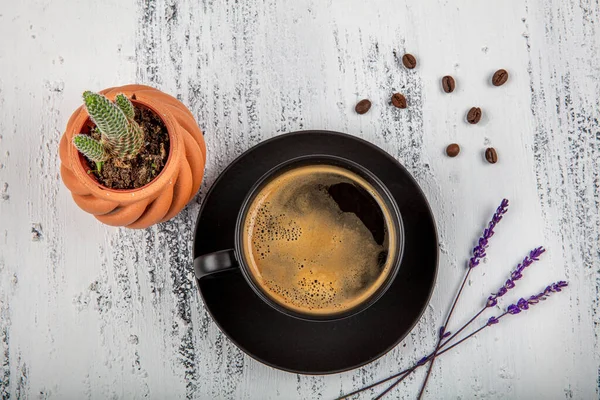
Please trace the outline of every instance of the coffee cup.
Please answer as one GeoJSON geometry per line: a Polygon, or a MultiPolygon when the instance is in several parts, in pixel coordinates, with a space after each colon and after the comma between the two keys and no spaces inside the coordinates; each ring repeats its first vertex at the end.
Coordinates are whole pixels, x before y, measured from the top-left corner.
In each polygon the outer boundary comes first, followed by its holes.
{"type": "Polygon", "coordinates": [[[238,270],[257,296],[277,311],[293,317],[311,321],[327,321],[350,317],[367,309],[385,294],[400,268],[404,246],[404,232],[402,219],[397,204],[387,188],[377,177],[359,164],[340,157],[325,155],[311,155],[292,159],[276,166],[261,177],[248,192],[238,213],[233,241],[234,248],[199,256],[194,261],[194,271],[198,279],[207,279],[225,271],[238,270]]]}

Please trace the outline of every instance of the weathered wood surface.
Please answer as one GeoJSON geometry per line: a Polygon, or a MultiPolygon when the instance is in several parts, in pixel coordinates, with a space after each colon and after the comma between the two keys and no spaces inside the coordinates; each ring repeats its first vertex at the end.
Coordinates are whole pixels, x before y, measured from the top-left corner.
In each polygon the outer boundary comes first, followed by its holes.
{"type": "MultiPolygon", "coordinates": [[[[437,361],[426,398],[516,398],[520,399],[597,398],[599,389],[600,186],[600,6],[596,0],[458,1],[206,1],[181,0],[129,1],[3,0],[0,6],[0,399],[140,398],[251,399],[331,398],[401,369],[433,348],[436,332],[462,275],[468,251],[501,197],[509,197],[512,208],[494,237],[488,261],[475,272],[454,321],[463,321],[482,304],[480,299],[495,288],[528,249],[543,243],[550,251],[527,274],[509,300],[540,290],[546,283],[564,278],[571,282],[567,292],[490,330],[437,361]],[[433,299],[417,327],[401,345],[379,360],[358,370],[326,377],[299,376],[271,369],[249,358],[228,341],[208,316],[192,280],[191,259],[192,228],[205,192],[229,162],[254,144],[284,132],[314,127],[347,132],[376,143],[399,159],[418,179],[431,203],[441,233],[441,266],[433,299]],[[206,134],[209,156],[206,179],[198,196],[175,220],[144,231],[106,228],[78,209],[59,180],[57,143],[70,114],[81,102],[80,92],[133,82],[149,84],[175,95],[190,107],[206,134]],[[394,57],[394,53],[412,52],[419,60],[418,69],[406,71],[394,57]],[[485,119],[475,127],[464,123],[464,114],[473,104],[482,107],[485,119]],[[488,80],[496,68],[506,68],[512,74],[507,85],[495,89],[488,80]],[[386,103],[394,89],[405,93],[410,108],[398,111],[386,103]],[[439,78],[448,73],[457,77],[457,91],[449,96],[441,91],[439,78]],[[493,166],[485,164],[481,155],[489,143],[498,149],[500,162],[493,166]],[[366,96],[375,104],[366,116],[353,113],[354,102],[366,96]],[[463,152],[454,160],[442,155],[446,144],[460,142],[463,152]]],[[[389,397],[413,399],[424,374],[422,370],[389,397]]]]}

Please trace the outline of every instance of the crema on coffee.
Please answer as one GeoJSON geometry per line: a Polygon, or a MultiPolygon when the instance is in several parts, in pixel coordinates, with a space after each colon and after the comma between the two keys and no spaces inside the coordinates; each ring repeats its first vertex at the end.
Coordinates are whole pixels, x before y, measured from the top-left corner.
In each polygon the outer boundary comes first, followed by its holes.
{"type": "Polygon", "coordinates": [[[345,312],[368,300],[385,281],[392,268],[393,256],[396,252],[397,238],[389,211],[378,193],[366,180],[349,170],[331,165],[310,165],[295,168],[279,174],[264,185],[253,198],[244,219],[242,250],[252,279],[265,294],[282,306],[293,311],[311,316],[327,316],[345,312]]]}

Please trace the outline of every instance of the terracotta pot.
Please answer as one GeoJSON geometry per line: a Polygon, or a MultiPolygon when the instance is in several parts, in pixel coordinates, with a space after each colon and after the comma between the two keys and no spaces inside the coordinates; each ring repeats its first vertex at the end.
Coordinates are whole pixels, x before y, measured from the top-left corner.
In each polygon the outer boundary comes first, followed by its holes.
{"type": "Polygon", "coordinates": [[[190,111],[178,100],[152,87],[141,85],[127,85],[120,87],[110,88],[100,92],[113,101],[117,93],[124,93],[134,104],[147,107],[162,119],[169,133],[170,147],[168,158],[164,168],[156,178],[141,188],[130,190],[114,190],[101,185],[92,175],[87,173],[89,167],[86,160],[78,151],[72,142],[72,137],[93,125],[84,107],[77,109],[69,120],[60,144],[61,174],[64,183],[78,206],[105,224],[139,229],[148,227],[159,222],[167,221],[179,213],[186,204],[195,196],[202,182],[206,157],[206,149],[203,135],[190,111]]]}

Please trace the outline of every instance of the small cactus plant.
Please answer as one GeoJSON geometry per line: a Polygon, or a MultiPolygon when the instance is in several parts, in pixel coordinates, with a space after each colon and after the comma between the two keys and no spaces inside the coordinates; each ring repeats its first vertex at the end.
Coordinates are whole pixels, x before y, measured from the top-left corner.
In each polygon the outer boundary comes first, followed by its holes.
{"type": "Polygon", "coordinates": [[[92,138],[91,136],[83,134],[79,134],[73,138],[74,143],[78,150],[88,158],[96,162],[102,162],[107,160],[110,156],[106,150],[102,143],[92,138]]]}
{"type": "Polygon", "coordinates": [[[90,117],[101,134],[101,140],[96,140],[87,134],[79,134],[73,137],[73,143],[79,151],[89,159],[96,162],[99,170],[104,161],[113,158],[123,160],[133,158],[138,154],[144,142],[144,133],[142,129],[134,120],[134,107],[130,100],[123,94],[116,95],[115,104],[101,94],[85,91],[83,95],[84,104],[90,117]]]}

